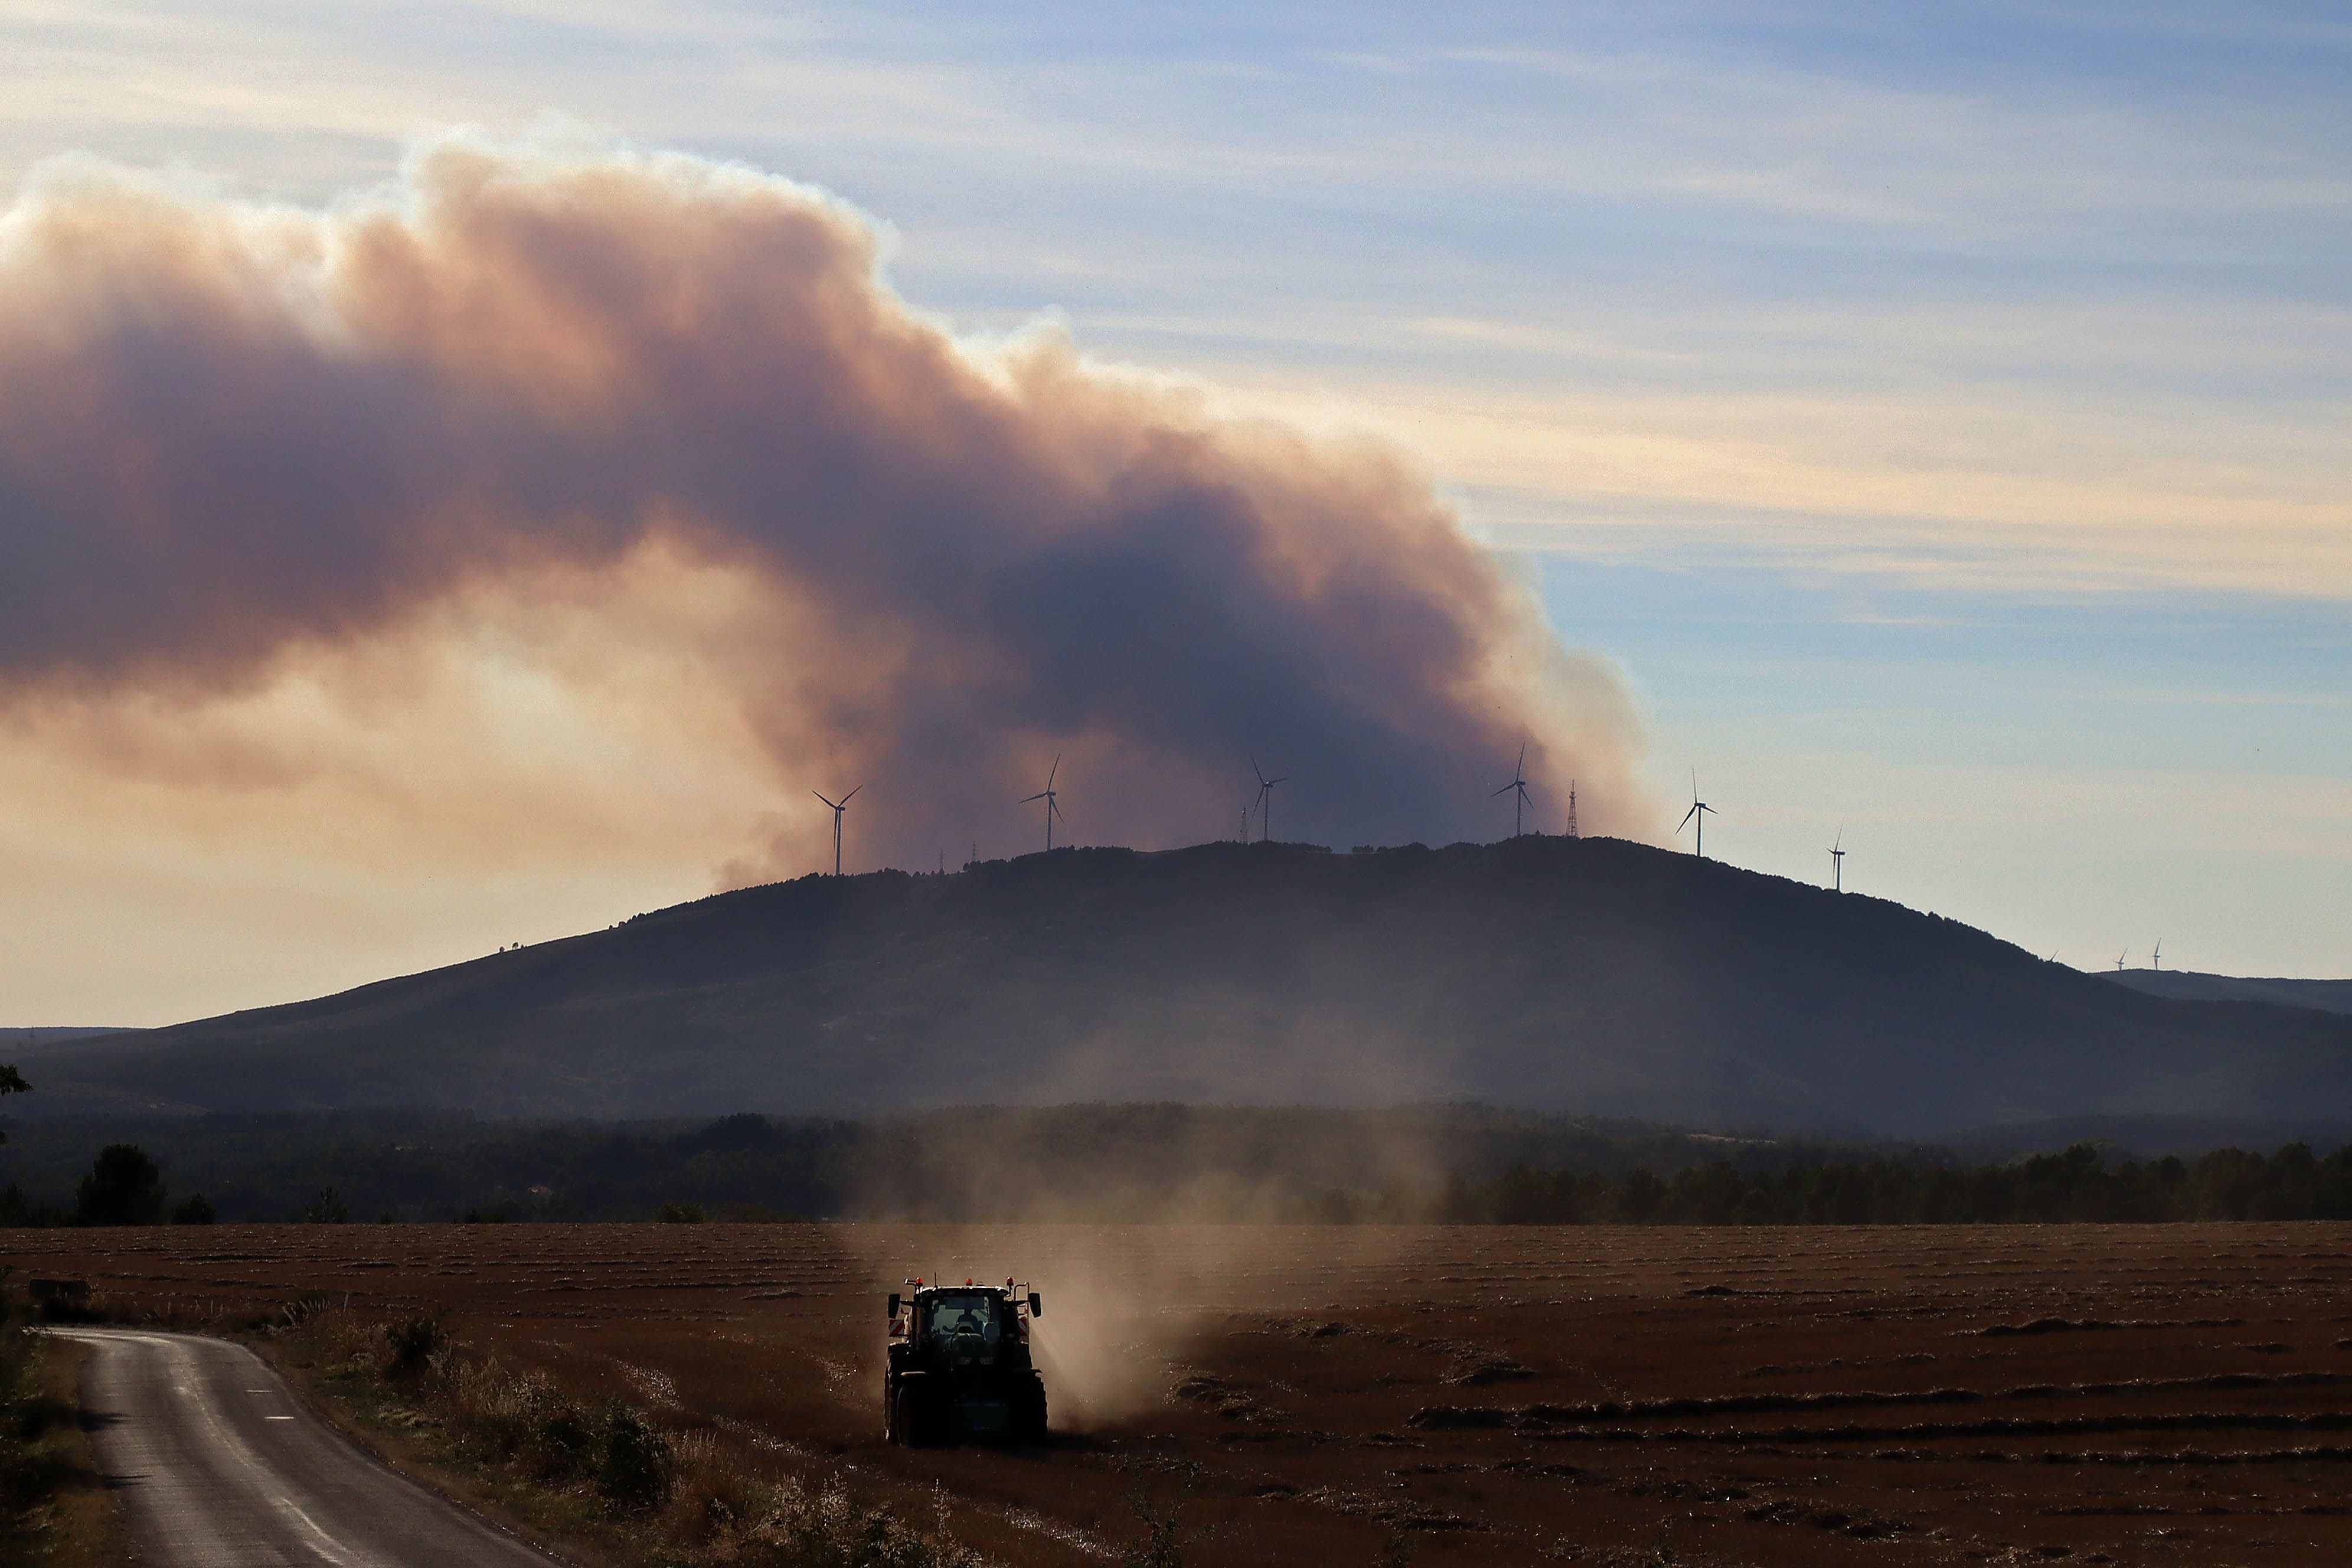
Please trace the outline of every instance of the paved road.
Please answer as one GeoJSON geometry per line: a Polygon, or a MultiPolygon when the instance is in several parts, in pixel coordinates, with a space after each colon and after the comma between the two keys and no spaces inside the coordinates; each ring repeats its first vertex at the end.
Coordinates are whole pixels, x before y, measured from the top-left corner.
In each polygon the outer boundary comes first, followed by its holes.
{"type": "Polygon", "coordinates": [[[279,1376],[250,1351],[219,1340],[142,1331],[75,1328],[57,1331],[92,1347],[81,1384],[98,1462],[121,1499],[142,1562],[151,1568],[263,1568],[281,1564],[352,1568],[551,1568],[555,1563],[457,1506],[392,1471],[302,1406],[279,1376]]]}

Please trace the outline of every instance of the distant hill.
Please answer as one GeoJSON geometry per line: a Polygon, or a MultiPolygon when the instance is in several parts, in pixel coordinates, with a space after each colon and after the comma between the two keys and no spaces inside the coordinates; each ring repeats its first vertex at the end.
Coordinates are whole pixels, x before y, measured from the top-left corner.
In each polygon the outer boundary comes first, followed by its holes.
{"type": "Polygon", "coordinates": [[[1622,841],[1527,837],[1496,844],[1335,855],[1304,846],[1206,845],[1179,851],[1060,850],[944,875],[814,877],[712,897],[598,931],[304,1003],[19,1055],[39,1089],[25,1111],[440,1106],[502,1116],[684,1116],[746,1110],[804,1114],[1096,1100],[1377,1105],[1457,1100],[1709,1125],[1922,1136],[2058,1117],[2191,1115],[2248,1121],[2352,1118],[2352,1019],[2245,1002],[2181,1002],[2143,995],[1932,915],[1622,841]]]}
{"type": "Polygon", "coordinates": [[[24,1046],[51,1045],[126,1032],[119,1027],[0,1027],[0,1050],[24,1046]]]}
{"type": "Polygon", "coordinates": [[[2242,978],[2182,971],[2137,969],[2099,973],[2101,978],[2147,994],[2179,1000],[2208,1001],[2251,1001],[2352,1016],[2352,979],[2242,978]]]}

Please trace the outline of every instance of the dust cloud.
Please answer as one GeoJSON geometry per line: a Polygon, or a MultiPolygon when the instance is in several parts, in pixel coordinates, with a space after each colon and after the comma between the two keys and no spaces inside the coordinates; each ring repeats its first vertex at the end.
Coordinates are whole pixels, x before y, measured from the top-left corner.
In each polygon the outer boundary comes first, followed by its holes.
{"type": "Polygon", "coordinates": [[[1313,1224],[1334,1194],[1377,1206],[1381,1192],[1423,1194],[1441,1182],[1445,1161],[1427,1117],[1412,1110],[1362,1113],[1339,1122],[1291,1109],[1209,1110],[1176,1105],[1068,1105],[1034,1110],[975,1108],[930,1115],[883,1129],[848,1211],[870,1218],[839,1229],[886,1291],[916,1275],[935,1281],[1016,1279],[1039,1290],[1045,1306],[1033,1342],[1055,1430],[1097,1431],[1143,1419],[1191,1387],[1186,1363],[1216,1336],[1306,1309],[1331,1309],[1330,1293],[1351,1290],[1358,1265],[1391,1258],[1402,1233],[1396,1226],[1313,1224]],[[919,1213],[979,1222],[958,1225],[891,1223],[886,1215],[919,1213]]]}
{"type": "MultiPolygon", "coordinates": [[[[913,310],[885,284],[874,226],[837,200],[775,176],[677,154],[564,151],[449,136],[419,146],[396,181],[314,211],[231,200],[84,162],[46,170],[0,219],[0,719],[100,774],[131,734],[162,797],[242,794],[339,762],[314,736],[322,703],[352,731],[436,730],[397,716],[445,701],[475,748],[467,774],[518,768],[530,788],[468,782],[465,838],[498,854],[501,810],[527,830],[573,778],[590,797],[606,763],[594,744],[482,721],[459,681],[396,672],[498,663],[507,702],[628,727],[680,777],[751,760],[773,809],[740,825],[725,879],[743,882],[830,863],[830,817],[806,787],[869,784],[847,824],[852,859],[929,867],[942,847],[1027,847],[1038,826],[1022,807],[1057,757],[1072,838],[1160,847],[1232,832],[1255,759],[1292,780],[1276,804],[1279,836],[1348,843],[1492,836],[1486,796],[1522,745],[1542,798],[1559,804],[1572,777],[1591,830],[1645,831],[1637,721],[1608,668],[1564,650],[1528,588],[1470,536],[1411,458],[1381,443],[1241,415],[1210,389],[1094,363],[1055,330],[970,341],[913,310]],[[178,737],[167,716],[237,704],[236,745],[178,737]]],[[[420,822],[448,807],[426,746],[364,747],[364,795],[420,822]]],[[[566,826],[576,853],[658,819],[598,805],[566,826]]]]}
{"type": "MultiPolygon", "coordinates": [[[[1142,1225],[854,1226],[838,1227],[842,1243],[863,1260],[880,1291],[899,1289],[901,1280],[995,1283],[1009,1278],[1040,1293],[1045,1311],[1033,1329],[1033,1355],[1046,1384],[1052,1430],[1094,1432],[1135,1426],[1182,1398],[1209,1393],[1188,1363],[1217,1336],[1236,1331],[1304,1333],[1307,1319],[1346,1304],[1330,1297],[1360,1290],[1360,1266],[1393,1258],[1404,1233],[1392,1227],[1171,1222],[1142,1225]]],[[[878,1345],[882,1321],[877,1292],[875,1321],[878,1345]]]]}

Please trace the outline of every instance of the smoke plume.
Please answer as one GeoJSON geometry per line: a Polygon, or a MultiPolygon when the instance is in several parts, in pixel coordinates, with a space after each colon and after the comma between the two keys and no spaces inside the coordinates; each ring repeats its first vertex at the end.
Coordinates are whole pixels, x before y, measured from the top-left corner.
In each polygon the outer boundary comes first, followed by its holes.
{"type": "MultiPolygon", "coordinates": [[[[452,137],[419,150],[396,184],[315,212],[210,199],[88,165],[48,171],[0,219],[0,697],[22,710],[201,702],[262,689],[439,623],[455,605],[597,602],[616,626],[670,626],[683,596],[706,616],[641,676],[698,713],[721,700],[773,772],[776,808],[738,875],[806,870],[828,855],[830,816],[805,793],[870,781],[848,819],[853,857],[928,867],[936,848],[1025,849],[1040,828],[1031,795],[1057,755],[1071,839],[1151,846],[1234,832],[1255,760],[1279,775],[1275,835],[1348,843],[1493,837],[1509,802],[1489,800],[1524,742],[1542,825],[1555,827],[1575,777],[1587,831],[1643,827],[1630,708],[1605,668],[1562,651],[1529,593],[1469,537],[1410,459],[1379,444],[1239,416],[1206,390],[1090,363],[1050,330],[978,345],[916,314],[880,280],[876,232],[845,206],[784,180],[678,155],[557,154],[452,137]]],[[[550,669],[557,681],[625,682],[585,658],[574,632],[550,669]]],[[[640,646],[616,633],[608,663],[640,646]]]]}

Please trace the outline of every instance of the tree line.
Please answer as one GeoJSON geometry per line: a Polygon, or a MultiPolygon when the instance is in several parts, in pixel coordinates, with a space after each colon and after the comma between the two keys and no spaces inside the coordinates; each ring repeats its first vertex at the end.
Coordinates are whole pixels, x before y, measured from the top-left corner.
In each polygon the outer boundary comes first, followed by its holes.
{"type": "MultiPolygon", "coordinates": [[[[855,1121],[740,1114],[691,1122],[484,1122],[464,1112],[383,1111],[153,1118],[59,1118],[20,1123],[0,1157],[0,1225],[261,1222],[863,1219],[1522,1224],[1976,1224],[2352,1218],[2352,1148],[2321,1156],[2299,1142],[2269,1154],[2226,1148],[2191,1159],[2135,1160],[2090,1143],[2003,1163],[1964,1163],[1944,1149],[1698,1135],[1644,1124],[1461,1106],[1358,1111],[1161,1105],[1080,1105],[1027,1110],[971,1108],[855,1121]]],[[[23,1079],[0,1068],[0,1095],[22,1091],[23,1079]]]]}
{"type": "Polygon", "coordinates": [[[1781,1170],[1741,1170],[1726,1162],[1687,1168],[1663,1178],[1646,1170],[1608,1173],[1516,1166],[1483,1182],[1454,1177],[1446,1183],[1429,1216],[1444,1223],[1537,1225],[1892,1225],[2316,1220],[2352,1219],[2352,1146],[2322,1157],[2299,1142],[2267,1155],[2231,1147],[2188,1160],[2173,1156],[2109,1164],[2098,1146],[2079,1142],[2062,1152],[1967,1168],[1937,1168],[1882,1161],[1801,1165],[1781,1170]]]}
{"type": "MultiPolygon", "coordinates": [[[[1434,1194],[1391,1185],[1373,1194],[1330,1188],[1318,1194],[1297,1194],[1272,1218],[1310,1223],[1433,1223],[1483,1225],[1882,1225],[2128,1223],[2352,1219],[2352,1146],[2323,1157],[2298,1142],[2268,1155],[2230,1147],[2189,1160],[2174,1157],[2108,1164],[2097,1145],[2079,1142],[2062,1152],[1969,1168],[1921,1167],[1887,1161],[1799,1165],[1780,1171],[1738,1169],[1727,1161],[1685,1168],[1663,1177],[1643,1168],[1617,1173],[1515,1166],[1486,1181],[1454,1175],[1434,1194]]],[[[29,1210],[14,1186],[0,1192],[0,1225],[212,1224],[213,1207],[200,1194],[172,1205],[155,1165],[138,1146],[116,1144],[100,1153],[69,1210],[29,1210]]],[[[310,1223],[344,1223],[353,1217],[337,1188],[326,1187],[286,1218],[310,1223]]],[[[714,1204],[711,1219],[772,1219],[780,1216],[755,1203],[714,1204]]],[[[649,1215],[666,1223],[705,1219],[701,1204],[673,1199],[649,1215]]],[[[504,1209],[477,1208],[461,1216],[468,1222],[516,1217],[504,1209]]]]}

